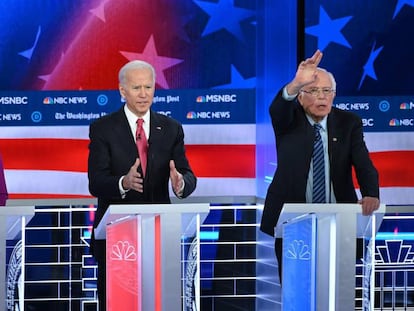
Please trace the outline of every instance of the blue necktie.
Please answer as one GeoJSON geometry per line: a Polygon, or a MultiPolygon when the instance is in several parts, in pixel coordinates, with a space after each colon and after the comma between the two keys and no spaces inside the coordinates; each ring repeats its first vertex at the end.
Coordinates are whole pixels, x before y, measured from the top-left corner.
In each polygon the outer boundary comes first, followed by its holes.
{"type": "Polygon", "coordinates": [[[324,156],[323,145],[320,133],[321,125],[315,122],[314,127],[315,137],[313,155],[313,196],[312,203],[326,203],[325,180],[325,169],[324,156]]]}

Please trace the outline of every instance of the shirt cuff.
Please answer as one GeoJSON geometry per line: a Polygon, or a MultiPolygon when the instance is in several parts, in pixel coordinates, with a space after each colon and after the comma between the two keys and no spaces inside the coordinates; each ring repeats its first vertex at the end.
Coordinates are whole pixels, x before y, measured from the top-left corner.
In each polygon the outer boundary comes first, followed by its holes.
{"type": "Polygon", "coordinates": [[[121,194],[121,198],[124,199],[126,196],[126,194],[130,189],[125,190],[122,185],[122,182],[125,176],[122,176],[119,180],[118,184],[120,193],[121,194]]]}
{"type": "Polygon", "coordinates": [[[292,101],[299,95],[297,94],[289,95],[287,91],[287,87],[285,86],[283,89],[282,93],[282,97],[286,100],[288,101],[292,101]]]}

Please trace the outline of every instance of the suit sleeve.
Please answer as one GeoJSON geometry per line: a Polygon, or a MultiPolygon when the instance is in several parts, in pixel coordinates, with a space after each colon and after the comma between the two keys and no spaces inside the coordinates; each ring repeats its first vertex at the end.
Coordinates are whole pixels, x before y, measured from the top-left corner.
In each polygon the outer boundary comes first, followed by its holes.
{"type": "Polygon", "coordinates": [[[283,98],[283,87],[275,97],[272,102],[269,108],[269,113],[271,117],[272,125],[275,132],[282,132],[290,126],[294,120],[295,112],[295,106],[299,103],[297,103],[296,99],[291,101],[283,98]]]}
{"type": "Polygon", "coordinates": [[[119,180],[122,175],[118,176],[111,173],[111,156],[108,139],[105,135],[106,130],[102,127],[100,122],[91,123],[89,135],[90,140],[89,147],[88,168],[89,190],[92,195],[96,197],[121,199],[121,194],[119,190],[119,180]]]}
{"type": "Polygon", "coordinates": [[[181,198],[186,198],[196,189],[197,179],[195,175],[192,170],[187,157],[186,154],[184,142],[184,133],[182,125],[178,124],[178,132],[173,152],[173,159],[175,163],[177,170],[182,174],[184,179],[185,185],[181,198]]]}
{"type": "Polygon", "coordinates": [[[362,122],[359,117],[354,123],[352,134],[352,160],[360,190],[363,197],[367,196],[379,198],[379,179],[378,172],[373,163],[370,157],[369,152],[366,146],[363,135],[363,129],[362,122]]]}

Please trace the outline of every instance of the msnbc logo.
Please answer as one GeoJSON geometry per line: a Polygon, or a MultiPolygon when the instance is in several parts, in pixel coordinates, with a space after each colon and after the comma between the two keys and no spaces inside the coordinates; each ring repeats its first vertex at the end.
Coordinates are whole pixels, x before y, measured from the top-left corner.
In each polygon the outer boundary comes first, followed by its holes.
{"type": "Polygon", "coordinates": [[[236,94],[206,94],[208,95],[201,96],[197,96],[196,98],[196,102],[199,103],[235,103],[237,102],[237,98],[236,94]]]}

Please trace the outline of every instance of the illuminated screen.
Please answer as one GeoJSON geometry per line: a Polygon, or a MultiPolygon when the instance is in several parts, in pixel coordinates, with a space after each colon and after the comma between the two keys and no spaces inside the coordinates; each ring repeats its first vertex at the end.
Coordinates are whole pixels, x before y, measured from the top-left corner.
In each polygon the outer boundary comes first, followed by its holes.
{"type": "Polygon", "coordinates": [[[54,197],[88,197],[87,179],[88,127],[93,120],[120,108],[123,104],[117,90],[119,68],[129,60],[142,59],[154,64],[157,77],[157,89],[153,109],[183,122],[188,156],[193,169],[199,179],[197,191],[192,196],[255,196],[255,150],[256,16],[256,4],[252,1],[218,1],[172,1],[168,0],[118,1],[98,0],[28,1],[1,1],[0,10],[2,18],[0,54],[0,151],[3,156],[8,190],[11,198],[54,197]]]}

